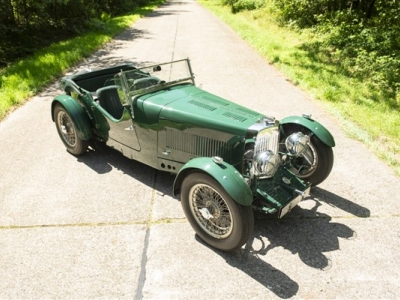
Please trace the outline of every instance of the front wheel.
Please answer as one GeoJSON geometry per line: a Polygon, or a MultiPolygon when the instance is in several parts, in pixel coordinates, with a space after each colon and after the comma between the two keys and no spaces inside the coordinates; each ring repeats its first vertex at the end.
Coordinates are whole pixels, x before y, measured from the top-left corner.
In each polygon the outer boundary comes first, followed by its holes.
{"type": "Polygon", "coordinates": [[[80,139],[78,135],[76,130],[76,126],[74,122],[65,108],[62,105],[58,104],[54,107],[53,115],[56,125],[57,131],[62,141],[67,149],[67,151],[74,155],[80,155],[86,152],[88,148],[89,141],[80,139]]]}
{"type": "Polygon", "coordinates": [[[233,200],[216,180],[204,173],[191,173],[183,180],[181,191],[181,203],[185,214],[191,225],[200,238],[213,247],[225,251],[231,251],[239,249],[250,237],[253,231],[254,222],[254,218],[252,210],[250,206],[242,206],[233,200]]]}
{"type": "Polygon", "coordinates": [[[291,157],[290,162],[291,166],[290,170],[297,176],[305,181],[310,182],[313,187],[323,182],[329,175],[333,166],[334,158],[332,148],[323,143],[319,138],[306,128],[300,125],[294,125],[287,125],[283,128],[285,135],[280,142],[282,152],[287,152],[285,144],[285,139],[289,136],[294,133],[300,132],[310,137],[307,150],[299,157],[291,157]]]}

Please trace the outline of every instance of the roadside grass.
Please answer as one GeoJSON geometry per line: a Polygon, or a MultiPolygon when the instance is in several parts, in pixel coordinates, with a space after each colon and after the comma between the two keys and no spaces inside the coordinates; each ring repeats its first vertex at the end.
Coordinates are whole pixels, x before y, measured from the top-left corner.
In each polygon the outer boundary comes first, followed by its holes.
{"type": "Polygon", "coordinates": [[[378,90],[371,84],[350,76],[347,71],[340,68],[335,62],[330,60],[327,50],[319,47],[321,37],[315,36],[311,30],[296,31],[286,27],[279,26],[273,14],[268,8],[232,14],[230,8],[221,5],[221,0],[198,0],[199,3],[211,11],[234,30],[257,51],[272,64],[282,71],[293,84],[297,85],[321,103],[335,116],[347,135],[362,142],[393,169],[400,177],[400,111],[395,107],[391,106],[384,91],[378,90]]]}
{"type": "Polygon", "coordinates": [[[81,36],[65,41],[53,44],[50,46],[40,50],[32,56],[17,62],[4,69],[0,70],[0,121],[10,112],[17,107],[24,103],[31,97],[41,91],[44,87],[63,74],[67,69],[76,64],[84,58],[89,56],[108,42],[114,37],[139,19],[153,10],[159,5],[165,2],[164,0],[154,0],[150,5],[138,8],[128,15],[111,18],[96,25],[96,29],[81,36]]]}

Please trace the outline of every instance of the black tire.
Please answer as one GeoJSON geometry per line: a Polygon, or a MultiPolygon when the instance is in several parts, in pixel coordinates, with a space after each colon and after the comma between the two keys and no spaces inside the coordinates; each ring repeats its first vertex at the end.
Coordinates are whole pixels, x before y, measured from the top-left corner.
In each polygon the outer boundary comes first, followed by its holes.
{"type": "Polygon", "coordinates": [[[87,151],[89,143],[89,141],[80,139],[77,133],[76,126],[66,109],[60,104],[56,104],[53,111],[53,117],[56,125],[57,131],[68,152],[72,154],[77,156],[81,155],[87,151]]]}
{"type": "Polygon", "coordinates": [[[290,124],[285,126],[284,129],[285,137],[284,135],[280,142],[282,147],[281,151],[286,152],[285,139],[290,135],[297,132],[301,132],[306,135],[311,135],[309,146],[311,147],[308,152],[309,158],[312,158],[314,166],[310,165],[308,161],[303,156],[295,158],[291,158],[291,168],[290,170],[300,178],[311,183],[313,187],[323,182],[329,175],[332,169],[334,161],[334,157],[332,148],[323,143],[321,140],[308,129],[300,125],[294,125],[290,124]]]}
{"type": "Polygon", "coordinates": [[[243,206],[234,201],[227,193],[218,182],[208,175],[203,173],[198,172],[196,173],[191,173],[184,179],[181,189],[181,203],[185,214],[191,225],[200,238],[208,244],[215,248],[225,251],[233,251],[238,249],[245,244],[252,234],[254,225],[254,219],[253,212],[250,206],[243,206]]]}

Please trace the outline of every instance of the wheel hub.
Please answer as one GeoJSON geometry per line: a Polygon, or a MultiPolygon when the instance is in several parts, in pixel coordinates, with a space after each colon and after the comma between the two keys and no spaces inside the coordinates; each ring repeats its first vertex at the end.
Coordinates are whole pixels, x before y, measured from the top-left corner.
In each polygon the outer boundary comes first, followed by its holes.
{"type": "Polygon", "coordinates": [[[209,211],[207,208],[206,208],[199,209],[200,212],[204,219],[205,218],[207,220],[211,219],[212,217],[213,219],[213,216],[209,211]]]}

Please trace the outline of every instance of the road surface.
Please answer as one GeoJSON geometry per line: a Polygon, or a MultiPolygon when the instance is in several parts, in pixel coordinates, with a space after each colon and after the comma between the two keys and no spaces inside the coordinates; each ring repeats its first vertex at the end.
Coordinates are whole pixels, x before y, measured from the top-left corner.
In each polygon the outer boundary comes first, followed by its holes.
{"type": "Polygon", "coordinates": [[[400,217],[399,178],[360,143],[345,137],[337,120],[317,102],[293,85],[224,24],[193,0],[172,0],[163,5],[71,71],[75,72],[86,67],[99,68],[129,61],[142,65],[190,57],[198,85],[208,91],[277,118],[295,114],[310,113],[333,133],[337,145],[334,149],[335,163],[330,177],[284,219],[278,220],[270,216],[257,215],[254,235],[241,251],[229,254],[211,249],[199,241],[185,218],[178,198],[174,197],[171,190],[174,177],[125,158],[120,154],[108,148],[91,151],[81,157],[74,157],[66,152],[51,120],[50,105],[54,96],[61,92],[57,82],[7,117],[0,125],[0,298],[62,298],[211,299],[348,298],[355,299],[400,298],[400,217]]]}

